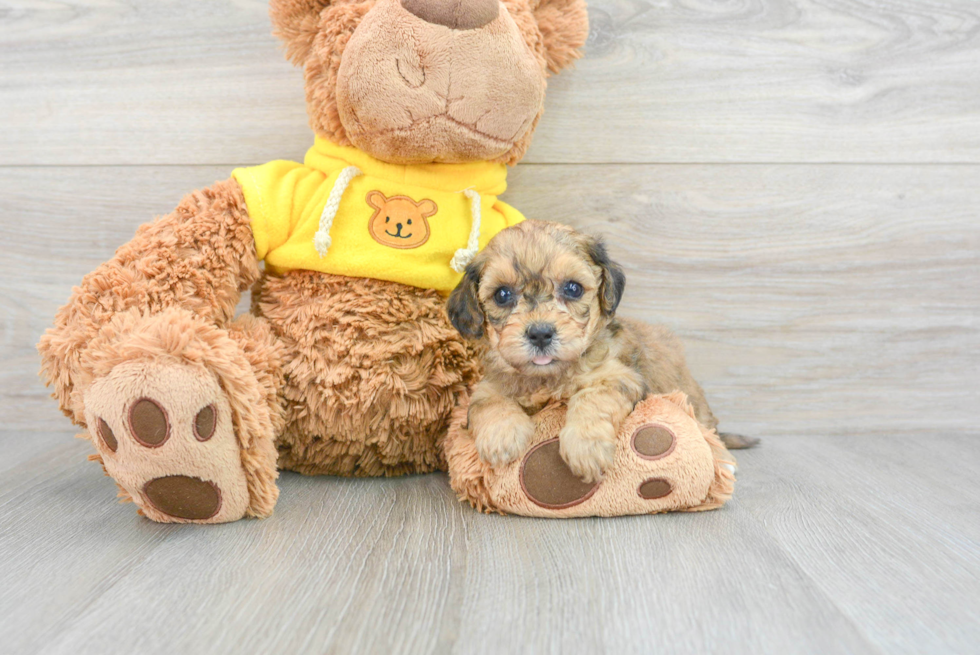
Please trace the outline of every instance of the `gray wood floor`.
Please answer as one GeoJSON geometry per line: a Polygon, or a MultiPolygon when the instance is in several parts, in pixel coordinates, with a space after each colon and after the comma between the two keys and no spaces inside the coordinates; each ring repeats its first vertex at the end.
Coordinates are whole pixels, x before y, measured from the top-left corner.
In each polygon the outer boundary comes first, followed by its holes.
{"type": "Polygon", "coordinates": [[[980,434],[844,437],[781,436],[744,455],[737,497],[722,511],[706,514],[553,521],[478,515],[457,502],[443,474],[392,480],[352,480],[282,475],[282,498],[273,518],[206,528],[158,525],[135,517],[132,507],[112,504],[113,484],[83,459],[89,447],[63,433],[45,434],[25,449],[21,432],[3,432],[0,440],[6,456],[0,484],[0,632],[5,652],[80,653],[212,652],[703,653],[973,653],[980,638],[979,486],[975,478],[980,434]]]}
{"type": "Polygon", "coordinates": [[[718,513],[561,522],[478,515],[456,501],[442,474],[385,481],[283,476],[281,502],[273,518],[208,528],[155,525],[114,501],[115,491],[37,381],[34,344],[73,285],[151,217],[169,211],[185,192],[227,177],[231,166],[302,156],[311,139],[303,107],[302,76],[278,54],[262,0],[71,0],[0,0],[0,350],[0,653],[250,652],[976,653],[980,636],[980,4],[972,0],[594,0],[588,54],[573,70],[550,81],[546,115],[527,160],[514,170],[506,199],[529,215],[604,233],[628,272],[624,314],[668,323],[684,338],[692,367],[726,428],[764,437],[762,447],[742,454],[735,499],[718,513]]]}

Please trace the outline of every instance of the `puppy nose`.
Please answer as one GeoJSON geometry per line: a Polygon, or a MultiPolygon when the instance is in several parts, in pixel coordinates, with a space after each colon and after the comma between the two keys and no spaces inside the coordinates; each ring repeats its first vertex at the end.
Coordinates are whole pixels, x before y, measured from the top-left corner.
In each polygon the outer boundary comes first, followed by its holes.
{"type": "Polygon", "coordinates": [[[409,12],[427,22],[448,27],[455,30],[465,30],[478,28],[488,24],[497,18],[499,11],[499,0],[401,0],[402,6],[409,12]]]}
{"type": "Polygon", "coordinates": [[[543,350],[551,343],[555,335],[555,329],[553,325],[549,324],[533,324],[527,328],[526,333],[527,339],[536,347],[543,350]]]}

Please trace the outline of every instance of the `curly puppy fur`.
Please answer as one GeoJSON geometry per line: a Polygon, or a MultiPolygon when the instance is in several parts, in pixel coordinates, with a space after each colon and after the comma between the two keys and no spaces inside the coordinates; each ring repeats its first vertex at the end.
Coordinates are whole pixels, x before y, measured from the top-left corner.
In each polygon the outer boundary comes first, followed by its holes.
{"type": "Polygon", "coordinates": [[[460,333],[486,343],[485,376],[471,397],[468,420],[481,458],[495,466],[503,465],[522,455],[535,429],[529,417],[553,401],[568,401],[567,421],[559,436],[561,454],[573,472],[588,481],[598,480],[612,461],[619,426],[639,401],[649,394],[682,391],[689,396],[698,420],[711,430],[718,425],[701,388],[688,371],[680,341],[665,328],[614,317],[626,283],[622,269],[609,258],[601,241],[555,223],[528,221],[499,233],[472,263],[448,302],[448,314],[460,333]]]}

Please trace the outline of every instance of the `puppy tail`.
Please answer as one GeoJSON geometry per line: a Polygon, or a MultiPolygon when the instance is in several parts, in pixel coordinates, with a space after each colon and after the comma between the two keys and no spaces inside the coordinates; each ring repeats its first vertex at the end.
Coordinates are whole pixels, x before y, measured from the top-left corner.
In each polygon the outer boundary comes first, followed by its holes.
{"type": "Polygon", "coordinates": [[[723,432],[718,435],[721,440],[728,449],[747,449],[759,444],[761,439],[733,433],[727,433],[723,432]]]}

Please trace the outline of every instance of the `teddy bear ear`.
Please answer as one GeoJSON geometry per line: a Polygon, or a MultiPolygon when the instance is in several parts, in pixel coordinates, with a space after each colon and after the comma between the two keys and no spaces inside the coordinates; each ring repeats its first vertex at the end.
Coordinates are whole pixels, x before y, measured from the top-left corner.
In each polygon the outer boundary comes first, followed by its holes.
{"type": "Polygon", "coordinates": [[[418,205],[420,212],[423,217],[428,218],[436,214],[438,210],[438,208],[435,202],[429,199],[423,199],[418,205]]]}
{"type": "Polygon", "coordinates": [[[287,58],[296,65],[302,66],[309,56],[313,41],[319,29],[320,13],[331,4],[333,0],[270,0],[269,13],[273,27],[273,33],[284,42],[287,58]]]}
{"type": "Polygon", "coordinates": [[[369,192],[366,198],[367,204],[373,208],[379,210],[383,209],[387,203],[388,199],[382,192],[375,190],[369,192]]]}
{"type": "Polygon", "coordinates": [[[589,30],[587,8],[584,0],[541,0],[534,10],[534,15],[541,33],[548,70],[555,74],[567,67],[581,55],[580,49],[586,42],[589,30]]]}

